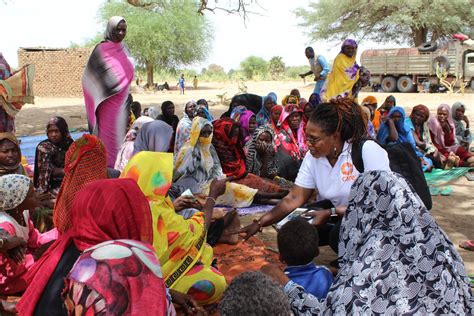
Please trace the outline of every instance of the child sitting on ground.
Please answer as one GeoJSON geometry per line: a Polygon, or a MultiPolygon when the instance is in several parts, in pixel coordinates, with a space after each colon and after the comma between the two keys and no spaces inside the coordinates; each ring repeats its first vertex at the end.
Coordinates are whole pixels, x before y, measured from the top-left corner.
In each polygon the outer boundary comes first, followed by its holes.
{"type": "Polygon", "coordinates": [[[318,249],[319,239],[318,232],[316,228],[303,219],[298,218],[284,224],[278,233],[277,239],[280,256],[280,261],[286,264],[285,274],[294,282],[305,288],[306,292],[310,293],[317,297],[322,299],[326,297],[329,289],[333,281],[333,275],[326,267],[314,265],[313,259],[319,255],[319,247],[318,249]]]}

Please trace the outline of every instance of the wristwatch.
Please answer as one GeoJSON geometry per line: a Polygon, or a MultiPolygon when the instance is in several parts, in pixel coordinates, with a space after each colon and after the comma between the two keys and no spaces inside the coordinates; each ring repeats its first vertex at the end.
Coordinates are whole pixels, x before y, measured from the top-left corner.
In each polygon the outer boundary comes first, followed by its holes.
{"type": "Polygon", "coordinates": [[[338,216],[336,212],[336,208],[334,207],[332,207],[330,208],[331,214],[330,216],[332,217],[336,217],[338,216]]]}

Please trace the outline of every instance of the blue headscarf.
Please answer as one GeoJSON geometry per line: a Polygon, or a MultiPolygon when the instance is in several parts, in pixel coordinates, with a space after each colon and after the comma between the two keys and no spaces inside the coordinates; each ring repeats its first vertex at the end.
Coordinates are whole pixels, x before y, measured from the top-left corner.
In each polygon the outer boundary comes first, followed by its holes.
{"type": "Polygon", "coordinates": [[[398,141],[391,141],[388,139],[389,135],[389,127],[387,122],[382,123],[380,127],[377,135],[377,139],[381,144],[386,145],[394,144],[399,143],[408,142],[413,148],[416,152],[416,144],[412,133],[409,124],[406,123],[406,116],[405,112],[403,108],[399,106],[394,106],[389,112],[388,117],[391,118],[394,113],[397,112],[401,114],[401,119],[396,122],[395,126],[398,133],[398,141]]]}
{"type": "Polygon", "coordinates": [[[270,113],[270,111],[266,109],[264,105],[266,101],[267,101],[270,97],[276,106],[277,102],[277,96],[274,92],[270,92],[267,96],[262,97],[262,105],[260,111],[256,114],[256,119],[258,126],[263,126],[269,123],[271,118],[270,113]]]}
{"type": "Polygon", "coordinates": [[[213,117],[208,109],[205,105],[206,104],[198,104],[196,110],[197,113],[200,113],[198,112],[203,111],[206,117],[204,118],[206,119],[210,122],[212,122],[214,120],[213,117]]]}

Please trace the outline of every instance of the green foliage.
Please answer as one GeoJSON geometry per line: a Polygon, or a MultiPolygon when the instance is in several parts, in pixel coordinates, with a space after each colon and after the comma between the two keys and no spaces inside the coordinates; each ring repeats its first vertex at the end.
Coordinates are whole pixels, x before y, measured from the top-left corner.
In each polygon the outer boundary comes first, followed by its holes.
{"type": "Polygon", "coordinates": [[[285,70],[285,77],[289,78],[290,79],[300,79],[299,74],[308,72],[309,68],[309,66],[290,66],[292,67],[287,67],[285,70]]]}
{"type": "Polygon", "coordinates": [[[210,25],[205,17],[196,14],[197,8],[196,1],[188,0],[170,1],[166,7],[160,12],[155,12],[138,7],[132,6],[123,1],[114,0],[106,2],[100,10],[101,19],[106,22],[111,16],[117,15],[125,17],[128,26],[125,41],[129,47],[132,55],[143,68],[147,63],[168,70],[174,70],[181,66],[204,60],[209,52],[212,38],[210,25]]]}
{"type": "Polygon", "coordinates": [[[259,76],[263,77],[263,76],[267,74],[268,68],[267,63],[263,58],[255,56],[249,56],[244,60],[240,63],[240,67],[244,74],[247,79],[254,79],[254,77],[259,76]]]}
{"type": "Polygon", "coordinates": [[[201,73],[202,78],[206,80],[207,81],[224,81],[228,79],[228,77],[223,67],[219,65],[215,64],[210,64],[207,69],[203,69],[201,73]]]}
{"type": "Polygon", "coordinates": [[[380,42],[386,42],[409,43],[419,45],[423,42],[433,40],[459,32],[471,33],[473,29],[474,11],[471,0],[342,0],[338,1],[330,0],[311,1],[306,8],[298,8],[294,13],[304,21],[300,25],[313,40],[329,39],[334,40],[342,40],[348,37],[365,38],[380,42]]]}
{"type": "Polygon", "coordinates": [[[277,79],[283,75],[285,71],[285,64],[280,56],[275,56],[270,59],[270,60],[268,64],[268,71],[270,76],[272,80],[276,80],[277,79]]]}

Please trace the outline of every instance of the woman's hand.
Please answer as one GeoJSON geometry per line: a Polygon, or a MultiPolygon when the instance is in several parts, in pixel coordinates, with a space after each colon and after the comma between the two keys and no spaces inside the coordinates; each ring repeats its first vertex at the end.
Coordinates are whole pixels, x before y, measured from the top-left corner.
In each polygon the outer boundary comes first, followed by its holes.
{"type": "Polygon", "coordinates": [[[244,237],[244,241],[246,241],[247,240],[258,232],[260,231],[261,227],[257,222],[253,222],[253,223],[246,226],[236,231],[229,232],[230,235],[239,234],[245,234],[244,237]]]}
{"type": "Polygon", "coordinates": [[[207,314],[204,309],[197,304],[193,299],[192,297],[186,294],[170,289],[170,294],[172,298],[173,303],[174,303],[180,306],[184,311],[186,315],[207,315],[207,314]]]}
{"type": "Polygon", "coordinates": [[[331,216],[331,211],[329,210],[319,210],[315,211],[309,211],[305,213],[305,216],[313,217],[310,221],[311,224],[316,226],[319,227],[323,225],[328,221],[331,216]]]}
{"type": "Polygon", "coordinates": [[[233,176],[218,180],[213,180],[210,186],[209,197],[216,199],[225,193],[226,187],[227,182],[234,180],[236,178],[233,176]]]}
{"type": "Polygon", "coordinates": [[[180,196],[173,201],[173,204],[176,212],[189,208],[195,208],[201,210],[202,206],[199,202],[196,197],[192,196],[180,196]]]}
{"type": "Polygon", "coordinates": [[[23,261],[26,253],[26,242],[23,238],[15,236],[8,235],[4,235],[1,239],[3,240],[3,246],[0,251],[5,254],[9,258],[16,262],[17,264],[23,261]]]}

